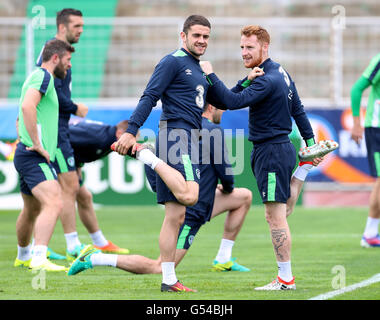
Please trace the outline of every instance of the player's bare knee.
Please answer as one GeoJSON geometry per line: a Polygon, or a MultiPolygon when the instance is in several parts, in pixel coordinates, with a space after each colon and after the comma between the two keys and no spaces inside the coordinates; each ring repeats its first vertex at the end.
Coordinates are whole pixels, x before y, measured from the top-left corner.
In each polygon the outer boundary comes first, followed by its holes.
{"type": "Polygon", "coordinates": [[[58,214],[62,211],[64,206],[64,202],[62,196],[62,190],[61,190],[58,185],[57,188],[52,189],[49,194],[48,199],[45,204],[51,208],[51,210],[57,212],[58,214]]]}
{"type": "Polygon", "coordinates": [[[63,210],[64,204],[62,200],[62,199],[57,200],[59,199],[57,199],[55,203],[54,202],[57,211],[58,213],[58,214],[63,210]]]}
{"type": "Polygon", "coordinates": [[[269,214],[271,213],[266,211],[265,214],[265,218],[267,222],[270,225],[268,226],[273,226],[276,224],[275,217],[274,219],[273,215],[269,214]]]}
{"type": "Polygon", "coordinates": [[[54,207],[58,213],[62,211],[64,206],[64,202],[62,198],[62,194],[60,191],[60,190],[52,194],[52,195],[49,202],[49,205],[54,207]]]}
{"type": "Polygon", "coordinates": [[[88,203],[92,203],[93,199],[93,197],[92,193],[87,190],[86,189],[85,197],[85,201],[88,203]]]}
{"type": "Polygon", "coordinates": [[[198,194],[190,193],[186,192],[188,193],[182,193],[178,195],[177,200],[182,204],[186,206],[191,206],[195,205],[198,201],[198,194]]]}
{"type": "Polygon", "coordinates": [[[80,188],[76,198],[78,202],[81,205],[87,207],[91,206],[91,204],[93,200],[93,196],[91,192],[84,188],[80,188]]]}
{"type": "Polygon", "coordinates": [[[28,219],[30,221],[34,222],[38,216],[40,212],[40,209],[37,210],[33,209],[28,211],[27,212],[26,210],[25,215],[28,219]]]}
{"type": "Polygon", "coordinates": [[[178,223],[179,221],[179,226],[180,226],[184,223],[185,219],[185,215],[184,214],[180,216],[179,215],[178,223]]]}
{"type": "Polygon", "coordinates": [[[185,202],[187,206],[194,206],[198,201],[198,196],[196,195],[197,196],[192,196],[186,197],[186,198],[185,202]]]}
{"type": "Polygon", "coordinates": [[[64,194],[77,197],[76,196],[78,193],[80,188],[79,183],[77,176],[71,175],[73,176],[65,176],[65,178],[59,180],[60,186],[61,184],[62,191],[64,194]]]}
{"type": "Polygon", "coordinates": [[[243,188],[243,196],[244,202],[245,204],[250,206],[252,202],[252,193],[249,189],[243,188]]]}
{"type": "Polygon", "coordinates": [[[65,193],[69,193],[76,196],[79,191],[80,188],[79,183],[78,181],[70,181],[70,182],[67,186],[64,191],[65,193]]]}
{"type": "Polygon", "coordinates": [[[193,181],[187,181],[185,187],[176,195],[178,195],[177,200],[182,204],[186,206],[191,206],[195,205],[198,201],[199,189],[199,184],[193,181]]]}
{"type": "Polygon", "coordinates": [[[62,197],[52,197],[42,205],[42,208],[48,211],[50,214],[58,216],[62,211],[63,209],[64,204],[62,199],[60,198],[62,197]]]}
{"type": "Polygon", "coordinates": [[[39,206],[24,206],[24,207],[21,212],[20,215],[24,216],[27,220],[31,222],[31,223],[35,221],[39,214],[41,210],[41,207],[39,206]]]}
{"type": "Polygon", "coordinates": [[[29,219],[34,221],[39,214],[41,210],[41,205],[39,201],[35,200],[36,201],[29,201],[25,202],[24,200],[24,206],[20,214],[21,215],[23,215],[29,219]]]}
{"type": "Polygon", "coordinates": [[[165,218],[171,225],[175,225],[179,228],[184,222],[185,218],[185,210],[177,210],[175,211],[166,211],[165,218]]]}
{"type": "Polygon", "coordinates": [[[167,216],[167,219],[170,219],[170,221],[172,224],[176,224],[179,228],[184,222],[185,218],[185,213],[179,212],[175,212],[177,213],[167,216]]]}

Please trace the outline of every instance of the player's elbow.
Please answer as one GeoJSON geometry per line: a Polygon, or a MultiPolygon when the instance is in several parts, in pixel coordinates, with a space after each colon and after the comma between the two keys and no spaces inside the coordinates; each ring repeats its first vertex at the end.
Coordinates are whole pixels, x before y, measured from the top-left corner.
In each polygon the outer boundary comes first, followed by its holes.
{"type": "Polygon", "coordinates": [[[21,105],[21,108],[24,119],[30,117],[32,111],[34,114],[36,111],[36,107],[34,105],[27,101],[23,101],[25,102],[21,105]]]}

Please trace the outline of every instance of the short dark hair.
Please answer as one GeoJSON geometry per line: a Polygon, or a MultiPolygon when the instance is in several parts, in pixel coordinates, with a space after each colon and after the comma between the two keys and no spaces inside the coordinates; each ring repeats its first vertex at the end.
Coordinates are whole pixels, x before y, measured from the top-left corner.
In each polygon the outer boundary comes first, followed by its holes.
{"type": "Polygon", "coordinates": [[[199,15],[190,15],[185,21],[183,27],[183,31],[186,35],[188,31],[193,25],[200,25],[205,26],[211,29],[211,25],[208,19],[203,16],[199,15]]]}
{"type": "Polygon", "coordinates": [[[71,52],[71,53],[75,51],[74,47],[63,41],[57,39],[53,39],[46,43],[42,53],[42,61],[44,62],[49,61],[54,54],[58,54],[58,55],[61,59],[66,53],[67,52],[71,52]]]}
{"type": "Polygon", "coordinates": [[[78,16],[82,17],[82,12],[79,10],[70,8],[66,8],[58,12],[57,13],[56,18],[56,22],[57,28],[57,30],[60,24],[64,24],[66,27],[70,21],[69,16],[70,18],[70,15],[78,16]]]}

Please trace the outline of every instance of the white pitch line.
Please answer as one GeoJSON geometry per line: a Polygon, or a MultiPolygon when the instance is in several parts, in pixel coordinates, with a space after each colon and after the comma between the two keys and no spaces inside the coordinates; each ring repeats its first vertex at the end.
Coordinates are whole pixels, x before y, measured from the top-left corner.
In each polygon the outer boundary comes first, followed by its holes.
{"type": "Polygon", "coordinates": [[[350,292],[359,288],[365,287],[375,283],[380,282],[380,273],[379,273],[368,279],[363,281],[338,290],[333,291],[325,293],[309,299],[310,300],[326,300],[345,293],[350,292]]]}

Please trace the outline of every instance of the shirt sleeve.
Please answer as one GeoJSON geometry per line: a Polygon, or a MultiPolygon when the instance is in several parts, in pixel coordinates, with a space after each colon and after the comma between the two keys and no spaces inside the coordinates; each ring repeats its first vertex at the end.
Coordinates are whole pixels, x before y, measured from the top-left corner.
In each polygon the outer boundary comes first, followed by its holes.
{"type": "Polygon", "coordinates": [[[42,94],[44,95],[46,92],[48,88],[50,82],[51,76],[48,72],[46,72],[41,69],[44,72],[36,72],[32,77],[28,85],[30,87],[28,88],[33,88],[37,90],[42,94]]]}
{"type": "Polygon", "coordinates": [[[165,56],[156,67],[148,83],[146,88],[143,93],[136,108],[131,116],[126,132],[136,135],[138,130],[144,123],[150,114],[152,109],[152,108],[156,106],[157,102],[162,96],[166,89],[175,77],[177,69],[177,63],[175,58],[171,56],[165,56]]]}
{"type": "Polygon", "coordinates": [[[352,88],[351,91],[351,107],[353,116],[358,116],[360,115],[360,111],[362,95],[365,89],[369,87],[371,84],[370,80],[366,78],[362,75],[355,83],[352,88]]]}
{"type": "Polygon", "coordinates": [[[237,85],[232,88],[231,89],[232,92],[236,93],[240,92],[246,88],[251,84],[251,80],[248,79],[248,77],[246,77],[243,79],[238,81],[237,85]]]}
{"type": "Polygon", "coordinates": [[[372,84],[377,83],[380,79],[380,53],[373,58],[371,60],[369,64],[363,73],[362,76],[367,79],[372,84]]]}
{"type": "Polygon", "coordinates": [[[315,145],[314,134],[310,122],[304,110],[304,108],[298,95],[296,87],[293,81],[292,107],[291,114],[296,123],[300,133],[305,142],[307,146],[315,145]]]}
{"type": "MultiPolygon", "coordinates": [[[[209,90],[206,97],[206,101],[211,104],[218,109],[227,110],[227,108],[221,100],[214,94],[213,94],[212,90],[209,90]]],[[[251,84],[251,81],[247,79],[247,77],[246,76],[243,80],[239,80],[237,84],[232,88],[230,90],[235,93],[241,92],[243,90],[251,84]]],[[[212,85],[211,81],[209,79],[209,83],[212,85]]]]}
{"type": "Polygon", "coordinates": [[[250,106],[252,106],[266,98],[272,91],[272,85],[268,78],[264,76],[259,77],[252,82],[248,87],[241,91],[236,93],[229,90],[219,78],[213,72],[207,76],[213,85],[209,88],[210,92],[213,96],[217,96],[220,101],[223,101],[224,106],[228,109],[233,110],[244,108],[250,106]]]}

